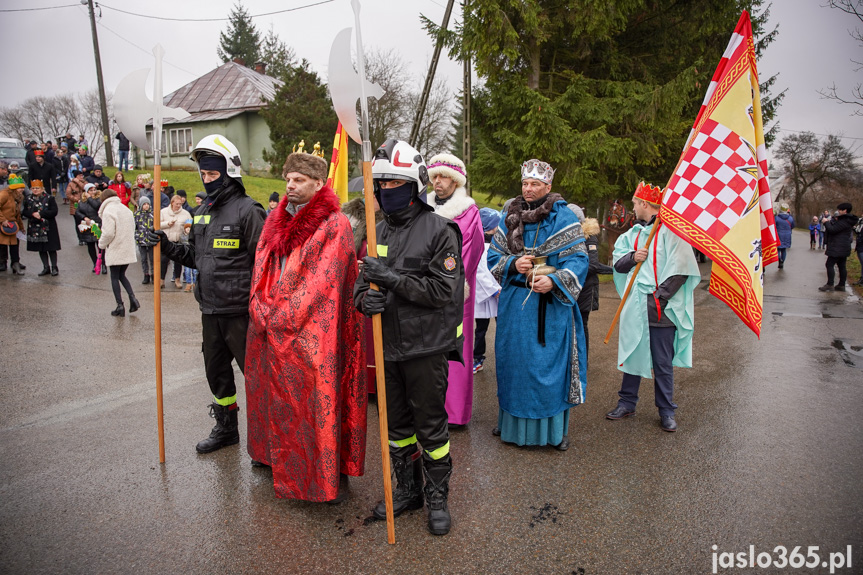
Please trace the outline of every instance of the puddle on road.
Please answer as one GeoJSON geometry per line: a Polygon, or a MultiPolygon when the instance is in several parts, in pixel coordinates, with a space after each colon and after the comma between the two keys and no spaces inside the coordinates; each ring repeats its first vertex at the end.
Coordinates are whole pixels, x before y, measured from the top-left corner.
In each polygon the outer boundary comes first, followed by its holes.
{"type": "Polygon", "coordinates": [[[765,295],[763,299],[765,310],[770,312],[773,316],[818,319],[863,319],[863,306],[859,305],[860,298],[855,295],[848,295],[842,298],[833,298],[828,300],[770,295],[765,295]]]}
{"type": "Polygon", "coordinates": [[[832,342],[832,346],[839,351],[839,355],[848,366],[863,370],[863,345],[858,344],[844,339],[834,339],[832,342]]]}

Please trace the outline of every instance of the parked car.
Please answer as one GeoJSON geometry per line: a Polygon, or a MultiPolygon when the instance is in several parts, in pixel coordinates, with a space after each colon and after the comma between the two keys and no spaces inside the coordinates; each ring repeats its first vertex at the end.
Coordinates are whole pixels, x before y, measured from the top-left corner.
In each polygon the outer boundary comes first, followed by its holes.
{"type": "Polygon", "coordinates": [[[26,157],[26,152],[23,146],[17,147],[6,147],[3,142],[0,142],[0,160],[4,160],[8,163],[15,162],[19,163],[19,169],[13,171],[21,176],[29,186],[29,170],[25,159],[26,157]]]}

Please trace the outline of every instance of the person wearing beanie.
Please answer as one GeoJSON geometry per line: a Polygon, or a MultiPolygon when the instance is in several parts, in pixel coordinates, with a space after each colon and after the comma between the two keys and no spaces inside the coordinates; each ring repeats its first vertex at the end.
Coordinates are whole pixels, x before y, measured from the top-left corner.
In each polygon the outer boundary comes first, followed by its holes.
{"type": "MultiPolygon", "coordinates": [[[[463,321],[464,325],[464,347],[462,355],[466,362],[474,359],[474,311],[477,268],[485,250],[484,237],[480,214],[474,200],[466,195],[466,171],[464,163],[454,155],[441,153],[432,157],[428,164],[428,173],[434,191],[428,195],[428,203],[433,207],[436,214],[456,223],[461,231],[462,239],[461,258],[464,266],[465,280],[463,321]]],[[[446,406],[450,425],[465,425],[471,420],[472,410],[474,365],[450,360],[446,401],[446,406]]]]}
{"type": "Polygon", "coordinates": [[[155,243],[149,238],[149,232],[153,230],[154,226],[154,215],[150,198],[146,196],[142,196],[139,200],[139,204],[134,216],[135,222],[135,240],[138,247],[138,252],[141,260],[143,275],[142,285],[146,285],[154,281],[154,264],[153,260],[155,243]]]}
{"type": "Polygon", "coordinates": [[[588,272],[589,260],[580,223],[560,194],[552,191],[555,171],[549,163],[531,158],[521,165],[522,194],[507,204],[489,249],[488,266],[502,288],[499,300],[495,351],[499,406],[498,423],[492,433],[505,442],[520,445],[550,445],[563,452],[570,447],[568,434],[574,407],[585,401],[587,380],[586,349],[581,316],[573,310],[588,272]]]}
{"type": "Polygon", "coordinates": [[[851,253],[851,247],[853,232],[858,218],[852,213],[852,204],[843,201],[836,207],[837,213],[822,225],[826,234],[826,256],[827,282],[824,286],[818,287],[819,291],[845,291],[847,273],[846,262],[851,253]],[[834,286],[835,274],[834,267],[839,269],[838,283],[834,286]]]}
{"type": "Polygon", "coordinates": [[[150,239],[161,244],[162,253],[185,266],[197,269],[199,274],[194,292],[202,313],[203,355],[206,375],[212,398],[208,412],[217,421],[208,437],[196,444],[196,452],[204,454],[239,443],[237,393],[232,364],[234,359],[242,372],[246,370],[246,337],[249,321],[249,296],[256,251],[266,215],[262,206],[248,195],[243,184],[239,151],[225,136],[216,134],[203,138],[191,152],[190,157],[197,165],[203,185],[208,195],[194,216],[187,243],[171,242],[162,229],[150,232],[150,239]]]}
{"type": "Polygon", "coordinates": [[[488,207],[479,209],[484,236],[484,250],[477,269],[475,288],[475,305],[474,309],[475,325],[472,372],[475,374],[483,369],[486,347],[486,336],[490,323],[490,318],[497,318],[498,304],[498,298],[500,294],[500,285],[488,269],[487,257],[491,239],[500,221],[500,213],[493,209],[488,207]]]}
{"type": "Polygon", "coordinates": [[[103,172],[101,165],[95,164],[91,174],[86,177],[87,182],[94,184],[99,191],[106,190],[110,185],[110,180],[103,172]]]}
{"type": "Polygon", "coordinates": [[[265,211],[268,217],[272,211],[278,206],[280,199],[278,192],[274,192],[269,196],[268,209],[265,211]]]}
{"type": "Polygon", "coordinates": [[[23,206],[22,215],[28,219],[27,234],[27,251],[38,252],[44,268],[38,275],[42,276],[49,275],[58,276],[57,253],[61,248],[60,238],[56,220],[58,213],[58,208],[54,197],[47,193],[42,181],[33,179],[31,183],[31,194],[25,198],[23,206]]]}
{"type": "Polygon", "coordinates": [[[276,497],[338,503],[347,496],[348,476],[360,476],[364,472],[367,400],[362,316],[354,309],[352,297],[353,286],[358,274],[350,225],[333,190],[326,185],[327,161],[313,155],[299,152],[288,155],[282,171],[286,184],[286,194],[267,219],[259,243],[251,291],[247,352],[250,359],[245,371],[248,407],[249,452],[254,464],[271,467],[276,497]],[[324,459],[311,454],[328,454],[324,459]]]}
{"type": "Polygon", "coordinates": [[[792,231],[795,225],[794,218],[790,215],[788,204],[783,203],[780,207],[780,213],[776,214],[775,219],[775,224],[777,235],[779,240],[778,255],[778,269],[783,269],[787,254],[787,250],[791,247],[792,237],[792,231]]]}
{"type": "Polygon", "coordinates": [[[660,226],[648,248],[643,247],[659,212],[663,190],[642,182],[636,187],[633,202],[637,223],[615,241],[613,255],[614,281],[618,294],[622,296],[638,263],[643,264],[621,312],[618,349],[618,369],[623,372],[617,407],[605,415],[608,420],[619,420],[635,414],[641,378],[654,377],[655,404],[659,412],[661,430],[674,433],[678,428],[675,415],[673,366],[691,367],[694,318],[694,291],[701,280],[701,275],[691,246],[665,226],[660,226]]]}
{"type": "Polygon", "coordinates": [[[2,233],[0,233],[0,271],[7,271],[7,258],[11,260],[11,268],[13,275],[24,275],[25,266],[20,263],[19,241],[17,235],[18,231],[23,231],[23,221],[21,215],[21,205],[23,201],[23,191],[26,187],[23,180],[18,174],[12,173],[8,176],[7,184],[0,188],[0,224],[2,224],[2,233]]]}

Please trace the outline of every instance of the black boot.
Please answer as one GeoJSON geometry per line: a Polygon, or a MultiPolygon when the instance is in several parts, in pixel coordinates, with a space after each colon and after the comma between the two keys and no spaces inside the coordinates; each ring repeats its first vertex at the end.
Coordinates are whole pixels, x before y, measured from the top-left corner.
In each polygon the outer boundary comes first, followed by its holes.
{"type": "Polygon", "coordinates": [[[52,266],[51,269],[51,276],[56,276],[59,274],[59,270],[57,266],[52,266]]]}
{"type": "Polygon", "coordinates": [[[24,270],[23,272],[24,267],[19,262],[15,262],[11,264],[11,268],[13,275],[24,275],[24,270]]]}
{"type": "Polygon", "coordinates": [[[0,272],[5,272],[7,269],[7,263],[4,259],[3,261],[0,261],[0,272]]]}
{"type": "Polygon", "coordinates": [[[239,408],[234,405],[234,409],[229,408],[232,406],[222,406],[214,402],[210,406],[210,416],[216,419],[216,424],[213,428],[208,438],[201,441],[195,446],[198,453],[209,453],[225,447],[239,443],[238,420],[238,416],[239,408]]]}
{"type": "Polygon", "coordinates": [[[451,457],[448,455],[442,459],[434,461],[424,460],[425,485],[424,490],[428,511],[428,530],[435,535],[445,535],[450,531],[451,519],[448,509],[448,485],[452,470],[451,457]]]}
{"type": "Polygon", "coordinates": [[[124,305],[121,301],[121,303],[118,303],[116,308],[111,313],[112,316],[120,317],[124,317],[125,315],[125,310],[124,305]]]}
{"type": "Polygon", "coordinates": [[[145,285],[150,283],[150,276],[146,274],[145,273],[142,283],[142,285],[145,285]]]}
{"type": "MultiPolygon", "coordinates": [[[[422,466],[420,460],[421,455],[415,444],[407,447],[390,449],[391,463],[397,484],[393,492],[393,514],[396,518],[405,511],[420,509],[423,507],[422,476],[422,466]]],[[[386,504],[384,500],[379,502],[373,510],[373,516],[380,520],[386,520],[386,504]]]]}
{"type": "Polygon", "coordinates": [[[37,275],[41,277],[42,276],[48,275],[52,272],[51,271],[50,267],[44,267],[42,271],[37,274],[37,275]]]}
{"type": "Polygon", "coordinates": [[[140,305],[138,300],[133,296],[130,296],[130,302],[129,313],[133,313],[139,309],[140,309],[140,305]]]}

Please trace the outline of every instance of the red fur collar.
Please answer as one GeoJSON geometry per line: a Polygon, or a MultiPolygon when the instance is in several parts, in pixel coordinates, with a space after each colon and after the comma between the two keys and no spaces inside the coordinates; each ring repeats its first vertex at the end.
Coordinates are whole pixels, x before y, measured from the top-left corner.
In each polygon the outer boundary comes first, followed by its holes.
{"type": "Polygon", "coordinates": [[[294,217],[286,211],[287,203],[287,197],[282,198],[278,206],[268,217],[262,231],[260,242],[279,258],[285,256],[301,245],[318,230],[322,223],[332,214],[340,211],[339,200],[331,188],[324,187],[316,193],[305,207],[294,217]]]}

